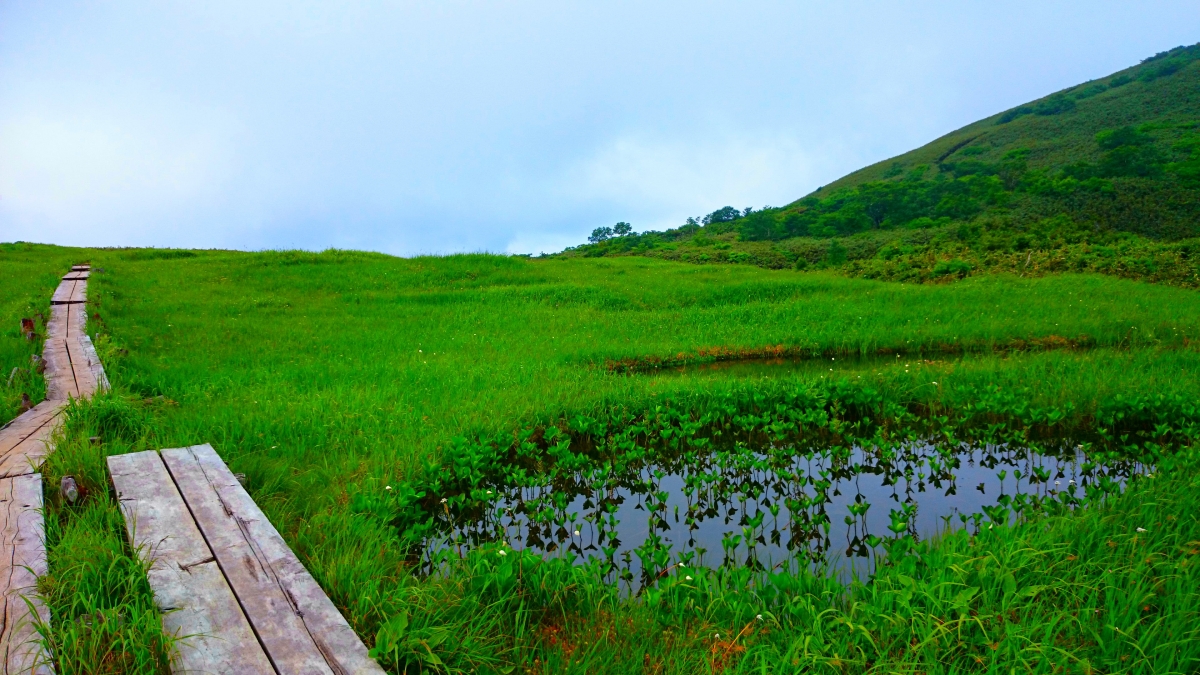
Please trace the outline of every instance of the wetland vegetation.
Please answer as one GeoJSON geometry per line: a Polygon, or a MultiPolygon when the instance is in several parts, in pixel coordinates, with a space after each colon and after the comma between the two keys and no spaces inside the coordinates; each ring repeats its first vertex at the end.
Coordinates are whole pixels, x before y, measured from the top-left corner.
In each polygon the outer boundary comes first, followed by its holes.
{"type": "Polygon", "coordinates": [[[88,326],[114,390],[73,406],[42,471],[48,486],[73,474],[85,498],[69,506],[47,491],[48,575],[39,582],[53,619],[39,630],[63,673],[161,673],[176,637],[163,635],[141,562],[128,547],[103,463],[107,454],[211,442],[384,666],[394,673],[1194,673],[1200,666],[1200,298],[1196,294],[1196,50],[1188,47],[972,125],[916,151],[858,172],[782,209],[720,210],[670,232],[635,234],[628,223],[595,232],[591,244],[543,259],[484,255],[400,258],[361,252],[115,250],[0,244],[1,367],[14,374],[0,398],[3,419],[45,394],[16,318],[45,316],[52,288],[71,262],[92,261],[88,326]]]}
{"type": "MultiPolygon", "coordinates": [[[[767,672],[1006,669],[1017,663],[1039,671],[1188,672],[1196,664],[1197,624],[1196,411],[1200,301],[1191,290],[1092,275],[972,277],[949,285],[909,285],[749,266],[692,266],[648,259],[538,260],[485,256],[403,259],[347,252],[195,253],[168,258],[127,251],[79,252],[105,271],[93,275],[89,324],[116,391],[74,408],[58,450],[42,468],[48,484],[74,474],[89,495],[81,507],[47,500],[51,574],[43,582],[56,622],[45,632],[60,661],[78,672],[159,672],[170,642],[161,632],[108,491],[103,456],[135,449],[212,442],[382,662],[395,672],[767,672]],[[609,566],[595,529],[596,561],[510,537],[482,536],[488,513],[523,490],[527,514],[573,514],[569,487],[587,479],[628,491],[616,526],[645,525],[659,504],[664,480],[694,485],[694,508],[738,508],[697,546],[624,537],[609,566]],[[788,565],[746,563],[775,546],[769,501],[780,505],[778,555],[800,540],[788,565]],[[804,355],[803,367],[754,366],[729,359],[779,354],[804,355]],[[856,547],[865,557],[855,580],[826,563],[856,547]],[[445,539],[467,522],[479,525],[462,551],[445,539]],[[964,523],[939,503],[953,482],[964,523]],[[875,482],[857,502],[850,474],[875,482]],[[766,542],[750,557],[742,527],[766,542]],[[742,535],[727,562],[720,541],[742,535]]],[[[34,266],[52,249],[29,246],[3,255],[34,266]]]]}

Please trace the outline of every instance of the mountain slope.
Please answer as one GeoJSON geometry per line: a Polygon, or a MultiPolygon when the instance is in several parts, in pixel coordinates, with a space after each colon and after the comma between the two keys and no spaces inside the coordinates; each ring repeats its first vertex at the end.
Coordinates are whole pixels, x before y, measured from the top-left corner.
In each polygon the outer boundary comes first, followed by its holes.
{"type": "Polygon", "coordinates": [[[929,178],[936,177],[940,164],[966,159],[962,150],[973,147],[985,148],[985,154],[969,157],[976,160],[997,160],[1011,150],[1030,148],[1028,160],[1030,169],[1056,169],[1077,161],[1097,161],[1101,153],[1093,141],[1095,134],[1108,129],[1151,122],[1188,122],[1200,119],[1200,70],[1195,62],[1200,50],[1195,46],[1163,55],[1099,80],[1090,81],[976,122],[941,137],[920,148],[856,171],[816,191],[829,192],[887,178],[897,170],[903,171],[925,163],[933,169],[929,178]],[[1056,102],[1069,99],[1074,102],[1073,108],[1052,114],[1036,114],[1039,106],[1046,112],[1062,107],[1056,102]],[[1165,63],[1182,66],[1168,75],[1162,75],[1160,68],[1165,63]],[[1004,118],[1010,114],[1016,118],[1006,122],[1004,118]],[[1033,111],[1018,115],[1024,108],[1033,111]]]}
{"type": "Polygon", "coordinates": [[[1099,271],[1169,283],[1200,284],[1192,250],[1200,251],[1200,208],[1200,45],[1170,50],[1101,80],[1091,81],[973,123],[906,154],[864,168],[783,207],[741,211],[726,207],[667,232],[632,233],[628,223],[595,231],[590,244],[563,252],[565,256],[638,254],[702,262],[745,262],[771,267],[836,267],[855,275],[908,280],[954,277],[985,269],[1036,273],[1069,269],[1099,271]]]}

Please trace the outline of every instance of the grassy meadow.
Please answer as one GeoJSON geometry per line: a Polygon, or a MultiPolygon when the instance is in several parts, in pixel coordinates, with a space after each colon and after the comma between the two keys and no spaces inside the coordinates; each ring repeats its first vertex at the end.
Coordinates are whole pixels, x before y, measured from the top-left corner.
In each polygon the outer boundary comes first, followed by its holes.
{"type": "MultiPolygon", "coordinates": [[[[63,672],[163,672],[172,640],[162,634],[138,563],[128,551],[102,463],[106,454],[211,441],[390,672],[676,673],[713,672],[1194,672],[1200,664],[1200,539],[1196,396],[1200,391],[1200,300],[1193,291],[1096,275],[974,276],[948,284],[916,285],[847,278],[839,274],[725,265],[687,265],[648,258],[530,259],[480,255],[404,259],[355,252],[182,252],[5,247],[1,269],[23,269],[54,282],[68,263],[88,258],[100,269],[89,285],[91,330],[116,391],[73,408],[57,451],[42,468],[49,486],[68,473],[80,478],[89,495],[82,507],[47,499],[50,576],[42,581],[55,619],[43,630],[63,672]],[[774,430],[782,440],[807,431],[840,444],[907,437],[1053,444],[1066,438],[1102,455],[1134,455],[1155,465],[1154,475],[1080,504],[1052,503],[1019,518],[918,543],[900,536],[885,543],[891,560],[868,582],[846,586],[806,570],[666,569],[657,583],[630,597],[590,566],[487,547],[442,559],[431,575],[414,563],[417,535],[437,526],[440,495],[463,510],[524,451],[543,469],[589,457],[580,444],[652,451],[680,428],[693,448],[715,429],[774,430]],[[675,365],[781,356],[811,358],[809,368],[675,372],[675,365]],[[547,439],[560,431],[573,441],[566,456],[547,439]]],[[[50,296],[35,285],[0,286],[4,307],[45,307],[50,296]]],[[[27,357],[15,350],[0,365],[27,357]]]]}

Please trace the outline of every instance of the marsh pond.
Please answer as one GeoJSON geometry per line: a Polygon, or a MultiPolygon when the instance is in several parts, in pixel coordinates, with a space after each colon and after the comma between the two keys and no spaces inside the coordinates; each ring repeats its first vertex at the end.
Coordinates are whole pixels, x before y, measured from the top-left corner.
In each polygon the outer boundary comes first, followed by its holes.
{"type": "Polygon", "coordinates": [[[1068,507],[1092,492],[1113,492],[1143,466],[1132,463],[1105,466],[1090,462],[1079,445],[1033,450],[1027,447],[911,442],[888,447],[794,448],[776,447],[754,450],[739,444],[725,450],[660,457],[617,472],[612,465],[598,465],[557,477],[551,484],[489,488],[477,508],[453,515],[446,509],[449,530],[430,550],[464,550],[483,545],[532,550],[546,556],[565,556],[579,562],[599,561],[612,577],[635,588],[670,570],[692,566],[748,566],[761,569],[791,569],[804,565],[848,578],[853,574],[866,578],[890,541],[900,537],[931,538],[948,528],[983,528],[1018,518],[1025,509],[1038,508],[1051,500],[1068,507]]]}

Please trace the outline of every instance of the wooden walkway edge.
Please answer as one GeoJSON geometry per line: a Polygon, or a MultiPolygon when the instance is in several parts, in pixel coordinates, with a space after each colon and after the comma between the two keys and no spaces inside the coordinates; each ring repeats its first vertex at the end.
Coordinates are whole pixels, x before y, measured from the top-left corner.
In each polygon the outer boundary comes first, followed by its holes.
{"type": "Polygon", "coordinates": [[[49,611],[36,593],[36,578],[47,573],[42,478],[35,471],[48,452],[51,438],[62,419],[62,413],[71,398],[88,398],[97,391],[108,387],[108,381],[90,338],[86,334],[86,288],[91,269],[87,266],[74,266],[57,287],[51,299],[51,312],[43,354],[47,384],[46,400],[0,428],[0,583],[3,612],[0,616],[0,665],[3,675],[50,675],[53,671],[50,658],[41,647],[34,629],[35,620],[49,623],[49,611]]]}
{"type": "Polygon", "coordinates": [[[31,607],[42,622],[49,622],[49,611],[36,594],[37,578],[48,573],[44,539],[42,480],[40,474],[26,474],[0,480],[0,545],[4,552],[0,565],[0,579],[6,590],[3,599],[4,638],[2,646],[6,674],[29,673],[40,675],[54,673],[49,660],[37,639],[31,607]]]}
{"type": "Polygon", "coordinates": [[[164,628],[184,638],[172,672],[192,672],[357,675],[385,672],[368,656],[366,647],[210,445],[109,456],[108,466],[133,546],[151,561],[149,581],[164,615],[164,628]]]}

